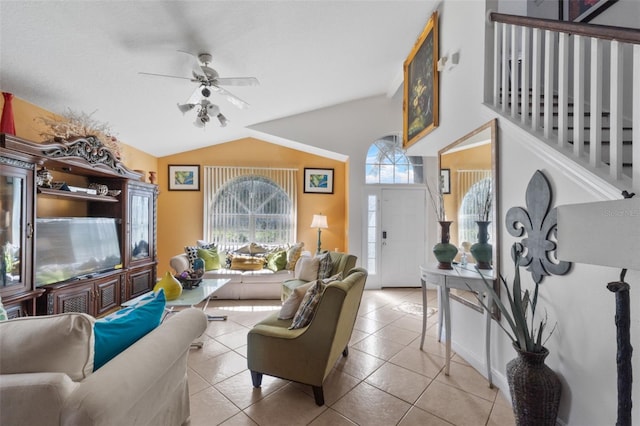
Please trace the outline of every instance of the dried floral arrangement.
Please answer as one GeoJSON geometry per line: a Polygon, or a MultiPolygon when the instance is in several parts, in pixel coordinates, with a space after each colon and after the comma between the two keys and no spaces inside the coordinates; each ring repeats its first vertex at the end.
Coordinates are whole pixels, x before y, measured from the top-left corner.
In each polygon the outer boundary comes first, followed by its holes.
{"type": "Polygon", "coordinates": [[[492,213],[493,191],[492,180],[489,178],[485,178],[477,183],[473,201],[475,210],[478,214],[478,221],[490,221],[492,213]]]}
{"type": "Polygon", "coordinates": [[[108,123],[101,122],[92,117],[95,111],[90,114],[83,112],[77,112],[70,109],[59,116],[53,115],[46,117],[39,117],[35,119],[43,123],[49,129],[40,133],[40,136],[50,140],[57,138],[68,140],[75,137],[95,136],[108,148],[113,152],[117,159],[123,161],[123,155],[120,143],[108,123]]]}
{"type": "Polygon", "coordinates": [[[444,183],[443,176],[440,175],[438,189],[437,193],[434,192],[427,181],[427,187],[432,205],[436,214],[437,220],[441,222],[446,220],[446,216],[444,207],[443,188],[444,183]]]}

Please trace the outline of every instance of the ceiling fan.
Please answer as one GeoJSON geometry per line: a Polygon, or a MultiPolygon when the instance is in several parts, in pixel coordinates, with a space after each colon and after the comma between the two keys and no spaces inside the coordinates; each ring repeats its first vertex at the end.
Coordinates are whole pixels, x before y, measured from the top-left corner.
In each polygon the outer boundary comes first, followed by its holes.
{"type": "MultiPolygon", "coordinates": [[[[216,70],[208,66],[212,59],[212,55],[207,53],[198,54],[197,56],[189,52],[179,50],[178,52],[187,54],[194,59],[194,67],[191,77],[186,77],[144,72],[138,72],[142,74],[156,76],[189,80],[198,84],[197,88],[193,91],[186,104],[178,104],[179,109],[184,113],[199,105],[198,119],[195,121],[198,126],[198,120],[208,116],[213,107],[219,111],[214,115],[218,116],[221,115],[218,107],[207,100],[211,93],[215,92],[226,97],[228,101],[237,107],[243,109],[248,108],[249,104],[220,86],[230,85],[233,86],[255,86],[259,84],[258,80],[254,77],[239,77],[221,78],[216,70]]],[[[224,126],[228,120],[224,118],[225,124],[220,123],[224,126]]],[[[200,123],[206,123],[206,121],[201,120],[200,123]]]]}

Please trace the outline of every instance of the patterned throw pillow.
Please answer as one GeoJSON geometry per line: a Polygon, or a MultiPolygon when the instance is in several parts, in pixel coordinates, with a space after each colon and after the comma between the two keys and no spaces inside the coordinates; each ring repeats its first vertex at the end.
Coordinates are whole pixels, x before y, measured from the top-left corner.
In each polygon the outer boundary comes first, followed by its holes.
{"type": "Polygon", "coordinates": [[[189,267],[193,269],[193,265],[194,261],[198,258],[198,247],[196,246],[186,246],[184,247],[189,263],[189,267]]]}
{"type": "Polygon", "coordinates": [[[333,268],[332,261],[329,251],[325,251],[315,257],[319,259],[318,279],[324,279],[329,277],[333,268]]]}
{"type": "Polygon", "coordinates": [[[320,300],[326,285],[322,280],[318,280],[306,292],[289,328],[291,330],[301,328],[307,326],[312,320],[315,313],[315,310],[320,300]]]}
{"type": "Polygon", "coordinates": [[[286,270],[293,270],[297,262],[301,255],[304,244],[304,242],[299,242],[290,247],[287,252],[287,261],[286,270]]]}

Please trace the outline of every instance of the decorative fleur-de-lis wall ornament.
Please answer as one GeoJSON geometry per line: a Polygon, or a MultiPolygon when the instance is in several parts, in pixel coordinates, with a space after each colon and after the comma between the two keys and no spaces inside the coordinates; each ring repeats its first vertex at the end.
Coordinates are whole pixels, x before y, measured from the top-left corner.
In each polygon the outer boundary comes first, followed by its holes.
{"type": "Polygon", "coordinates": [[[551,187],[546,177],[541,171],[537,170],[529,182],[526,191],[526,201],[527,209],[520,207],[512,207],[507,211],[505,224],[509,233],[516,237],[522,237],[526,232],[527,236],[519,242],[515,243],[511,253],[513,258],[520,255],[520,265],[525,266],[532,275],[535,283],[539,284],[545,276],[566,274],[571,269],[571,262],[557,260],[556,250],[557,230],[557,208],[551,208],[552,200],[552,194],[551,187]]]}

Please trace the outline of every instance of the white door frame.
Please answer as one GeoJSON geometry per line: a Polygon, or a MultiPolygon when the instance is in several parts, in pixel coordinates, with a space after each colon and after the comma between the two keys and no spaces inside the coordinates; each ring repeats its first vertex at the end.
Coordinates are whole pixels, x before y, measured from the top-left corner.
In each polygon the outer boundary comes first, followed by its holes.
{"type": "MultiPolygon", "coordinates": [[[[381,198],[383,190],[411,190],[422,191],[426,194],[423,198],[425,201],[425,231],[423,237],[425,248],[425,257],[424,261],[426,264],[429,253],[427,249],[427,238],[429,231],[427,224],[428,222],[428,212],[426,187],[419,185],[394,185],[369,185],[364,189],[362,204],[365,207],[362,212],[362,252],[363,258],[362,263],[363,267],[369,270],[369,274],[366,285],[366,289],[382,289],[381,276],[381,262],[380,255],[382,247],[381,228],[381,198]],[[375,224],[376,236],[374,269],[369,266],[369,252],[368,248],[369,238],[369,196],[376,196],[376,211],[375,224]]],[[[416,270],[416,286],[419,286],[419,270],[416,270]]]]}

